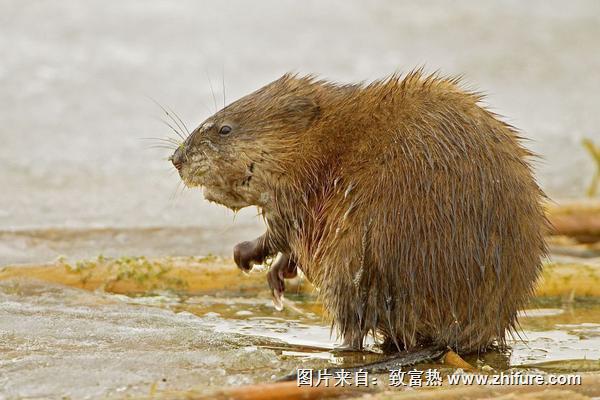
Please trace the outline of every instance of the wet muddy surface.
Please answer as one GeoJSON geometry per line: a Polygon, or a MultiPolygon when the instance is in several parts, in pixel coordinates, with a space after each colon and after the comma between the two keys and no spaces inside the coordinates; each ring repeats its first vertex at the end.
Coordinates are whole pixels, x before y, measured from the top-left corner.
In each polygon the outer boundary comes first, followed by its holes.
{"type": "MultiPolygon", "coordinates": [[[[355,365],[383,359],[376,346],[370,345],[367,352],[359,353],[335,350],[340,343],[333,338],[314,294],[289,294],[283,312],[275,310],[266,292],[236,292],[235,288],[210,294],[192,295],[170,291],[154,291],[145,295],[126,296],[97,291],[93,292],[21,278],[0,282],[0,381],[1,393],[7,397],[49,397],[94,398],[159,394],[165,391],[207,390],[224,386],[271,382],[299,367],[320,368],[355,365]]],[[[497,370],[505,370],[509,367],[552,372],[600,371],[600,303],[546,303],[526,311],[521,319],[523,341],[514,340],[511,354],[491,353],[465,358],[475,365],[488,365],[497,370]]]]}

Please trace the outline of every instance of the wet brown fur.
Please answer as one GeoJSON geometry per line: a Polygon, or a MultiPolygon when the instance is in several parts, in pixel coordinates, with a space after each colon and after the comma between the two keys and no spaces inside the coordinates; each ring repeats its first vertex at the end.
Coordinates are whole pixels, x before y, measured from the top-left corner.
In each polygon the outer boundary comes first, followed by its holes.
{"type": "Polygon", "coordinates": [[[179,151],[184,164],[179,173],[189,186],[203,186],[206,198],[234,209],[256,204],[262,212],[268,228],[266,237],[271,251],[292,254],[303,273],[315,285],[334,326],[347,343],[361,348],[365,335],[374,334],[401,349],[412,349],[425,344],[448,345],[461,352],[483,350],[493,343],[504,344],[506,333],[517,328],[517,312],[529,301],[546,250],[543,237],[547,225],[541,205],[543,194],[534,180],[527,160],[532,154],[520,145],[517,131],[480,105],[481,95],[461,89],[458,79],[448,79],[416,70],[405,76],[396,75],[365,85],[341,85],[308,77],[287,75],[222,109],[193,132],[179,151]],[[221,138],[217,129],[225,123],[233,127],[232,134],[221,138]]]}

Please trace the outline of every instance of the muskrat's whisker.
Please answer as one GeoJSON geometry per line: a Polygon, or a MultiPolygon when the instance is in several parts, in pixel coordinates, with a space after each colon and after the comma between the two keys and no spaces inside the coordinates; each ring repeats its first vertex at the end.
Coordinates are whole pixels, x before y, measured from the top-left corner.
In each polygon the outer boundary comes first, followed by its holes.
{"type": "Polygon", "coordinates": [[[155,145],[154,145],[146,147],[149,149],[160,149],[173,150],[173,148],[165,146],[155,145]]]}
{"type": "Polygon", "coordinates": [[[179,184],[178,191],[178,195],[180,196],[184,193],[187,188],[188,187],[184,184],[180,185],[179,184]]]}
{"type": "Polygon", "coordinates": [[[162,138],[145,137],[143,138],[138,138],[141,140],[146,140],[150,141],[150,140],[159,142],[163,142],[171,144],[177,146],[181,145],[182,142],[170,137],[162,138]]]}
{"type": "Polygon", "coordinates": [[[160,145],[167,145],[174,148],[180,147],[181,143],[170,138],[140,138],[140,140],[143,140],[147,142],[145,143],[160,145]]]}
{"type": "Polygon", "coordinates": [[[173,151],[177,149],[176,148],[167,146],[165,145],[151,145],[146,148],[151,149],[165,149],[173,151]]]}
{"type": "Polygon", "coordinates": [[[174,119],[171,115],[169,115],[170,119],[175,122],[175,128],[170,122],[163,120],[161,117],[161,119],[164,123],[169,125],[173,131],[177,134],[178,137],[185,141],[185,138],[189,135],[186,135],[184,130],[183,129],[174,119]]]}
{"type": "MultiPolygon", "coordinates": [[[[179,125],[177,121],[169,111],[156,100],[150,97],[150,99],[174,122],[183,132],[183,128],[179,125]]],[[[180,138],[185,141],[185,136],[175,129],[171,127],[180,138]]]]}
{"type": "Polygon", "coordinates": [[[156,143],[152,144],[149,144],[148,147],[151,148],[165,148],[173,150],[176,150],[177,148],[178,147],[173,144],[161,143],[156,143]]]}
{"type": "Polygon", "coordinates": [[[174,190],[171,194],[169,198],[170,203],[171,202],[174,202],[175,198],[176,198],[178,191],[183,181],[179,180],[174,190]]]}
{"type": "Polygon", "coordinates": [[[225,82],[224,71],[225,69],[223,64],[222,73],[222,83],[223,101],[223,109],[225,108],[226,104],[226,97],[225,82]]]}
{"type": "Polygon", "coordinates": [[[211,92],[213,100],[215,111],[215,112],[219,110],[218,109],[215,95],[212,83],[208,71],[206,71],[207,78],[211,92]]]}
{"type": "Polygon", "coordinates": [[[160,141],[162,142],[157,142],[157,144],[165,144],[173,146],[175,148],[177,148],[181,146],[182,144],[181,142],[165,141],[160,141]]]}
{"type": "MultiPolygon", "coordinates": [[[[170,201],[173,203],[177,202],[177,197],[182,195],[188,187],[182,182],[184,181],[179,180],[179,181],[170,197],[170,201]]],[[[172,204],[174,206],[177,204],[172,204]]]]}
{"type": "Polygon", "coordinates": [[[178,137],[182,139],[182,144],[184,140],[185,142],[185,138],[182,135],[182,133],[176,129],[169,123],[160,118],[158,118],[159,121],[171,129],[178,137]]]}
{"type": "Polygon", "coordinates": [[[187,134],[189,136],[191,133],[188,128],[187,126],[179,116],[179,115],[174,112],[170,107],[169,110],[181,124],[183,127],[183,128],[187,134]]]}
{"type": "Polygon", "coordinates": [[[148,149],[155,149],[159,148],[162,149],[166,149],[170,151],[175,151],[177,147],[173,147],[165,144],[157,143],[159,144],[152,144],[144,146],[143,147],[143,148],[148,149]]]}

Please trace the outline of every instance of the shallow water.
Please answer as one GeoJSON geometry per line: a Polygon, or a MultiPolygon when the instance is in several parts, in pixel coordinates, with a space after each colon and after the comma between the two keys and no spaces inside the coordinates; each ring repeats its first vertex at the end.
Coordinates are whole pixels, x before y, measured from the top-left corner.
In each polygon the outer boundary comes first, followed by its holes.
{"type": "MultiPolygon", "coordinates": [[[[375,351],[358,353],[334,350],[339,343],[330,337],[329,328],[322,318],[320,308],[311,295],[292,295],[284,311],[277,312],[263,293],[253,294],[232,292],[191,297],[168,292],[134,297],[81,290],[26,280],[9,280],[0,283],[0,397],[52,397],[95,398],[158,394],[165,390],[202,390],[213,387],[272,381],[299,367],[321,368],[334,365],[346,366],[379,360],[382,356],[375,351]]],[[[583,370],[600,370],[599,361],[581,361],[600,359],[600,327],[597,317],[600,313],[600,305],[576,305],[530,310],[522,320],[524,342],[515,342],[508,360],[510,366],[556,371],[583,370]]],[[[497,369],[506,369],[507,358],[501,355],[489,354],[482,361],[497,369]]]]}
{"type": "Polygon", "coordinates": [[[54,398],[64,396],[75,398],[89,398],[116,397],[127,394],[150,394],[151,390],[176,389],[247,383],[258,379],[267,380],[273,375],[285,374],[294,364],[279,359],[273,350],[256,345],[266,343],[276,345],[277,341],[233,334],[219,334],[211,327],[211,316],[198,316],[185,312],[176,313],[159,307],[151,307],[134,304],[127,297],[87,292],[69,288],[29,282],[5,282],[0,284],[0,371],[0,397],[19,397],[54,398]],[[245,369],[252,368],[252,375],[245,369]]]}

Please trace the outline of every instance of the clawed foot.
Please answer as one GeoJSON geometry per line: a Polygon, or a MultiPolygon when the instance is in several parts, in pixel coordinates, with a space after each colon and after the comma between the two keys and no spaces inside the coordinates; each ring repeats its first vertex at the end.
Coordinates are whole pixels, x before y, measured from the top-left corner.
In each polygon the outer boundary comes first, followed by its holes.
{"type": "Polygon", "coordinates": [[[233,250],[234,256],[234,260],[239,268],[244,272],[249,272],[255,264],[260,264],[264,263],[266,257],[270,256],[265,235],[263,235],[253,240],[242,242],[236,245],[233,250]]]}
{"type": "MultiPolygon", "coordinates": [[[[270,249],[266,234],[255,239],[239,243],[233,248],[234,260],[238,267],[244,272],[249,272],[255,264],[263,264],[266,258],[277,252],[270,249]]],[[[285,290],[285,285],[284,280],[293,278],[297,276],[297,265],[295,260],[288,254],[282,253],[280,257],[273,263],[267,275],[267,279],[272,292],[273,300],[276,309],[280,311],[283,309],[283,294],[285,290]]]]}
{"type": "Polygon", "coordinates": [[[285,290],[285,286],[284,279],[291,279],[297,276],[297,265],[294,259],[293,259],[287,254],[281,254],[281,256],[274,262],[269,271],[267,276],[268,282],[272,292],[274,306],[280,312],[283,308],[283,294],[285,290]]]}

